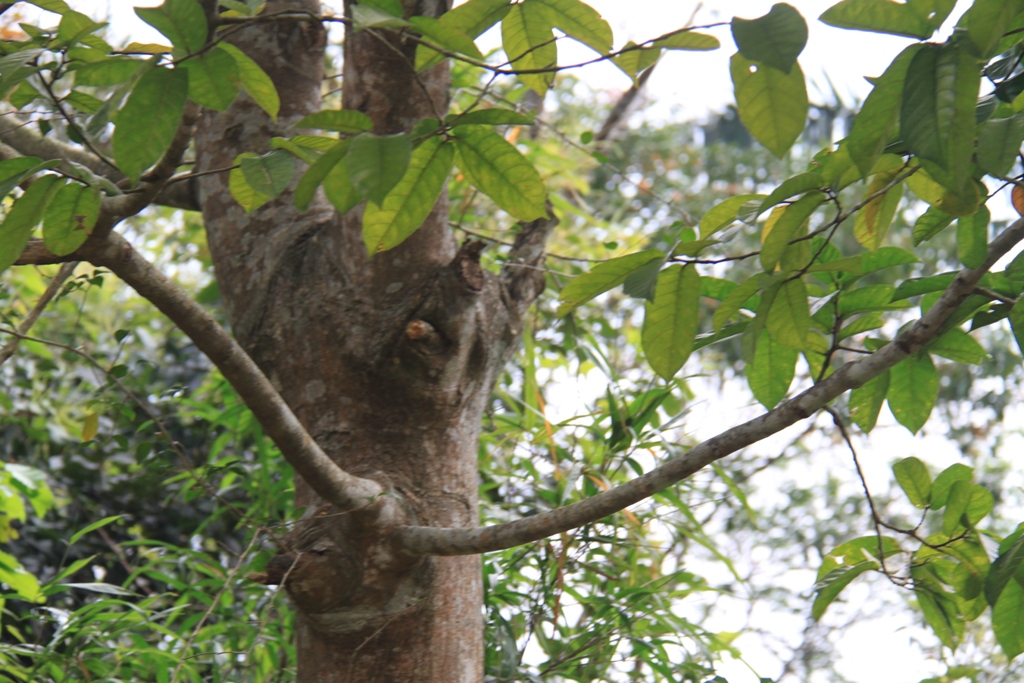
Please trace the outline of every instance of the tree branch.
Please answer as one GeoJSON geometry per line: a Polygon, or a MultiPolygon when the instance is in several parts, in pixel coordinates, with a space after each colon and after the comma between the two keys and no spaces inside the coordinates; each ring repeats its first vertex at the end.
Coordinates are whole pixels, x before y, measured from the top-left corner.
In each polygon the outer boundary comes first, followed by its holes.
{"type": "MultiPolygon", "coordinates": [[[[78,164],[116,184],[124,180],[125,176],[117,169],[109,166],[102,160],[85,150],[52,138],[42,136],[30,129],[29,122],[11,112],[4,114],[4,118],[16,122],[1,130],[0,135],[2,142],[22,155],[39,157],[45,160],[57,159],[78,164]]],[[[182,183],[175,186],[164,188],[150,201],[165,206],[187,210],[199,211],[199,206],[190,183],[182,183]]],[[[62,170],[70,175],[75,175],[75,170],[69,165],[65,164],[62,170]]]]}
{"type": "Polygon", "coordinates": [[[574,504],[508,523],[470,529],[399,526],[395,529],[394,538],[397,545],[407,552],[420,555],[461,555],[500,550],[530,542],[591,523],[624,509],[690,476],[713,462],[772,435],[797,422],[811,416],[846,391],[862,385],[918,351],[939,332],[964,300],[973,293],[977,282],[999,259],[1024,238],[1024,218],[1018,220],[992,241],[985,262],[979,268],[962,270],[936,304],[916,323],[883,348],[859,361],[844,365],[831,376],[767,413],[719,434],[657,468],[624,484],[574,504]]]}
{"type": "Polygon", "coordinates": [[[317,494],[343,511],[359,509],[375,501],[385,491],[377,482],[353,476],[336,465],[313,440],[264,374],[230,335],[198,304],[176,284],[139,255],[120,235],[112,233],[103,244],[83,248],[85,258],[95,265],[106,267],[152,303],[178,326],[218,368],[235,389],[288,461],[317,494]]]}

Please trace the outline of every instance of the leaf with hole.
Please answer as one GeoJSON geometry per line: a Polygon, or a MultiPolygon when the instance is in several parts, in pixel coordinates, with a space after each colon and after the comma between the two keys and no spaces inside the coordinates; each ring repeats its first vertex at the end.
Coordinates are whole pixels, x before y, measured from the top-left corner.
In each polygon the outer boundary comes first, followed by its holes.
{"type": "Polygon", "coordinates": [[[44,243],[50,251],[59,256],[70,254],[80,247],[91,234],[99,215],[101,199],[99,190],[72,181],[59,189],[45,210],[43,221],[43,235],[44,243]]]}
{"type": "Polygon", "coordinates": [[[808,31],[806,22],[799,12],[789,4],[779,3],[773,5],[767,15],[751,20],[734,17],[731,23],[732,35],[741,54],[748,60],[763,64],[789,74],[797,59],[807,42],[808,31]]]}
{"type": "Polygon", "coordinates": [[[741,121],[754,138],[780,158],[786,153],[803,130],[807,119],[808,104],[804,76],[799,64],[795,64],[788,74],[777,69],[748,60],[739,53],[731,58],[730,68],[737,106],[741,121]]]}

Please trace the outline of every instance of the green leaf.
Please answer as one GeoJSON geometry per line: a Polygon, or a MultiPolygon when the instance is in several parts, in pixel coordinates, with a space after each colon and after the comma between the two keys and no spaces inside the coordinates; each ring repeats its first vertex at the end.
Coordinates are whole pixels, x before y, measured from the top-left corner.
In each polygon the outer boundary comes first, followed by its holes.
{"type": "Polygon", "coordinates": [[[57,159],[44,162],[36,157],[15,157],[0,162],[0,198],[6,196],[27,178],[41,171],[57,168],[61,165],[61,161],[57,159]]]}
{"type": "Polygon", "coordinates": [[[276,198],[287,189],[296,171],[295,158],[284,150],[274,150],[262,155],[246,156],[239,161],[242,172],[248,185],[256,192],[270,198],[276,198]]]}
{"type": "Polygon", "coordinates": [[[361,3],[351,7],[352,19],[352,27],[356,31],[372,28],[387,28],[400,29],[411,25],[399,16],[365,3],[361,3]]]}
{"type": "Polygon", "coordinates": [[[746,373],[752,393],[765,408],[772,409],[784,398],[795,375],[795,365],[799,355],[798,351],[776,341],[766,329],[760,333],[753,360],[746,373]]]}
{"type": "Polygon", "coordinates": [[[780,158],[786,153],[803,130],[807,118],[808,102],[803,73],[797,63],[789,74],[766,65],[756,64],[737,54],[730,59],[730,70],[740,119],[752,136],[780,158]]]}
{"type": "Polygon", "coordinates": [[[306,211],[315,194],[316,190],[324,181],[330,171],[342,162],[350,144],[349,140],[335,141],[333,146],[312,163],[297,185],[294,195],[295,206],[301,211],[306,211]]]}
{"type": "Polygon", "coordinates": [[[867,176],[887,145],[895,137],[898,127],[900,109],[907,70],[914,56],[920,48],[918,43],[904,49],[893,61],[881,76],[874,81],[874,87],[854,119],[846,142],[851,157],[863,175],[867,176]]]}
{"type": "Polygon", "coordinates": [[[943,532],[950,537],[959,529],[963,527],[961,523],[961,517],[965,515],[972,495],[972,484],[967,481],[954,481],[950,488],[943,516],[942,524],[943,532]]]}
{"type": "Polygon", "coordinates": [[[959,463],[955,463],[944,470],[936,477],[932,486],[932,492],[930,505],[931,509],[936,510],[943,508],[948,502],[951,486],[958,481],[965,481],[970,482],[973,477],[973,468],[967,466],[959,463]]]}
{"type": "Polygon", "coordinates": [[[921,262],[916,255],[906,249],[891,247],[882,247],[875,251],[864,252],[861,256],[862,275],[891,267],[921,262]]]}
{"type": "Polygon", "coordinates": [[[1024,355],[1024,297],[1021,297],[1013,306],[1010,311],[1008,316],[1010,323],[1012,332],[1020,350],[1024,355]]]}
{"type": "Polygon", "coordinates": [[[31,236],[33,230],[40,221],[49,202],[63,182],[57,176],[48,174],[36,179],[10,209],[0,225],[0,273],[15,263],[31,236]]]}
{"type": "Polygon", "coordinates": [[[926,465],[916,457],[909,457],[893,463],[892,470],[898,483],[912,504],[918,508],[927,508],[930,502],[932,481],[926,465]]]}
{"type": "Polygon", "coordinates": [[[650,301],[654,299],[659,274],[665,262],[661,260],[649,263],[630,274],[623,283],[623,293],[628,296],[650,301]]]}
{"type": "Polygon", "coordinates": [[[683,365],[692,351],[698,327],[699,315],[700,277],[693,266],[672,265],[660,272],[653,301],[646,304],[642,340],[644,353],[655,372],[665,380],[670,380],[683,365]]]}
{"type": "Polygon", "coordinates": [[[813,192],[802,197],[794,203],[784,208],[778,213],[773,213],[765,225],[762,236],[761,263],[766,272],[771,272],[776,268],[784,252],[789,248],[791,240],[798,236],[797,233],[805,226],[811,215],[826,199],[825,193],[813,192]]]}
{"type": "Polygon", "coordinates": [[[31,4],[36,6],[44,10],[62,15],[70,10],[70,8],[64,0],[26,0],[31,4]]]}
{"type": "Polygon", "coordinates": [[[951,649],[955,649],[959,632],[963,631],[963,623],[959,616],[957,605],[950,595],[943,591],[937,581],[919,581],[918,578],[923,572],[920,566],[910,570],[915,579],[914,590],[918,603],[925,620],[935,633],[942,644],[951,649]]]}
{"type": "MultiPolygon", "coordinates": [[[[842,290],[838,305],[838,311],[840,315],[847,316],[854,313],[878,310],[892,310],[892,298],[896,288],[888,285],[870,285],[851,290],[842,290]]],[[[907,307],[905,304],[900,307],[907,307]]]]}
{"type": "Polygon", "coordinates": [[[307,115],[296,124],[295,128],[310,128],[336,131],[344,133],[360,133],[372,130],[373,124],[371,119],[364,113],[354,110],[344,110],[323,110],[307,115]]]}
{"type": "Polygon", "coordinates": [[[803,281],[799,278],[783,283],[779,289],[766,320],[766,327],[774,339],[780,343],[794,349],[803,350],[807,343],[807,337],[810,326],[810,315],[807,290],[803,281]]]}
{"type": "Polygon", "coordinates": [[[721,202],[708,211],[700,220],[700,238],[705,239],[722,229],[729,226],[737,220],[737,214],[740,208],[750,201],[763,199],[764,195],[750,194],[731,197],[721,202]]]}
{"type": "Polygon", "coordinates": [[[834,27],[892,34],[922,39],[926,39],[939,28],[955,4],[955,0],[908,0],[904,2],[885,0],[844,0],[824,12],[819,19],[823,22],[834,27]]]}
{"type": "Polygon", "coordinates": [[[404,12],[401,0],[360,0],[360,4],[367,6],[373,7],[396,17],[402,17],[404,12]]]}
{"type": "Polygon", "coordinates": [[[923,214],[918,219],[915,223],[912,230],[913,243],[916,246],[927,240],[932,238],[951,224],[954,217],[935,207],[931,207],[923,214]]]}
{"type": "Polygon", "coordinates": [[[60,188],[46,209],[43,221],[43,235],[44,243],[50,251],[59,256],[70,254],[80,247],[91,234],[99,215],[101,196],[99,190],[73,182],[60,188]]]}
{"type": "Polygon", "coordinates": [[[446,123],[453,126],[470,125],[534,125],[534,117],[513,110],[494,107],[496,108],[480,109],[447,117],[446,123]]]}
{"type": "Polygon", "coordinates": [[[503,48],[513,68],[517,71],[534,71],[518,75],[521,81],[540,95],[544,95],[554,80],[554,69],[557,64],[557,50],[551,25],[543,6],[535,2],[524,2],[511,6],[501,25],[503,48]]]}
{"type": "Polygon", "coordinates": [[[369,133],[362,133],[352,139],[345,158],[345,162],[352,185],[371,201],[379,205],[404,175],[409,165],[411,153],[411,140],[407,134],[389,135],[380,136],[369,133]]]}
{"type": "Polygon", "coordinates": [[[651,46],[655,48],[694,51],[706,51],[720,48],[720,42],[716,37],[688,30],[682,30],[657,40],[651,46]]]}
{"type": "Polygon", "coordinates": [[[977,268],[984,262],[988,251],[988,228],[990,220],[990,213],[986,206],[982,205],[978,212],[970,216],[960,217],[957,222],[957,233],[958,255],[963,264],[969,268],[977,268]]]}
{"type": "Polygon", "coordinates": [[[4,583],[22,599],[31,602],[41,602],[45,601],[37,578],[25,570],[15,558],[0,551],[0,582],[4,583]]]}
{"type": "Polygon", "coordinates": [[[88,86],[105,87],[119,84],[127,80],[145,63],[141,60],[124,57],[114,57],[80,65],[72,69],[75,79],[76,86],[88,86]]]}
{"type": "Polygon", "coordinates": [[[996,118],[990,119],[983,124],[979,136],[977,150],[977,158],[979,166],[987,173],[998,178],[1004,178],[1010,171],[1016,161],[1024,136],[1024,114],[1018,114],[1008,118],[996,118]]]}
{"type": "Polygon", "coordinates": [[[611,59],[613,63],[637,83],[637,76],[658,61],[661,55],[661,48],[640,47],[631,40],[623,48],[622,52],[611,59]]]}
{"type": "MultiPolygon", "coordinates": [[[[508,14],[511,0],[471,0],[442,15],[439,21],[446,26],[459,30],[470,38],[475,39],[502,19],[508,14]]],[[[441,62],[445,58],[442,54],[422,44],[417,46],[415,61],[417,70],[422,70],[441,62]]]]}
{"type": "Polygon", "coordinates": [[[967,27],[967,33],[979,56],[986,59],[995,55],[994,50],[1019,14],[1024,10],[1024,4],[1019,0],[976,0],[961,19],[959,23],[967,27]]]}
{"type": "MultiPolygon", "coordinates": [[[[819,172],[808,172],[799,174],[782,182],[779,186],[767,196],[761,204],[759,211],[761,213],[794,196],[827,186],[823,177],[819,172]]],[[[749,197],[754,195],[743,195],[749,197]]]]}
{"type": "Polygon", "coordinates": [[[196,0],[165,0],[163,4],[155,8],[135,8],[136,15],[170,40],[175,49],[175,58],[199,52],[207,41],[207,24],[204,11],[196,0]]]}
{"type": "Polygon", "coordinates": [[[896,301],[905,299],[927,293],[945,290],[953,281],[956,276],[956,272],[951,273],[947,273],[921,278],[915,278],[909,279],[900,284],[896,289],[892,296],[892,301],[896,301]]]}
{"type": "Polygon", "coordinates": [[[500,207],[521,221],[530,221],[546,216],[546,190],[539,174],[530,162],[511,144],[487,126],[459,126],[451,131],[458,156],[458,165],[470,183],[493,200],[500,207]]]}
{"type": "Polygon", "coordinates": [[[865,433],[869,433],[875,427],[880,410],[885,400],[890,381],[890,372],[886,371],[870,380],[863,385],[852,390],[850,394],[849,403],[850,416],[854,423],[858,425],[865,433]]]}
{"type": "Polygon", "coordinates": [[[892,368],[889,392],[887,396],[889,407],[897,421],[913,433],[917,433],[924,425],[936,402],[938,393],[938,375],[930,356],[919,353],[899,363],[892,368]]]}
{"type": "Polygon", "coordinates": [[[925,44],[914,56],[907,70],[900,113],[900,129],[904,143],[918,158],[923,166],[934,179],[954,192],[962,191],[970,177],[976,125],[975,110],[980,84],[980,70],[976,59],[952,44],[941,45],[925,44]]]}
{"type": "Polygon", "coordinates": [[[271,79],[257,63],[236,46],[226,42],[221,42],[216,49],[227,52],[235,61],[238,83],[254,101],[260,107],[276,122],[280,107],[280,100],[276,89],[271,79]]]}
{"type": "MultiPolygon", "coordinates": [[[[434,18],[422,16],[414,16],[409,19],[410,23],[431,43],[450,52],[462,54],[479,61],[483,61],[484,57],[471,38],[459,29],[450,26],[434,18]]],[[[424,67],[418,63],[414,66],[419,71],[424,67]]],[[[426,53],[421,53],[425,55],[424,60],[429,59],[430,55],[426,53]]],[[[417,56],[421,55],[418,51],[417,56]]]]}
{"type": "Polygon", "coordinates": [[[134,182],[138,180],[143,171],[159,160],[172,141],[182,115],[188,92],[188,78],[184,70],[174,70],[158,67],[149,70],[140,79],[117,116],[117,124],[113,136],[113,151],[120,170],[134,182]]]}
{"type": "Polygon", "coordinates": [[[728,321],[761,289],[763,278],[759,275],[755,275],[730,291],[722,300],[721,304],[715,309],[713,316],[713,327],[716,332],[720,332],[728,321]]]}
{"type": "Polygon", "coordinates": [[[97,529],[101,528],[121,519],[122,519],[123,515],[116,515],[112,516],[109,516],[90,524],[74,533],[68,541],[68,546],[74,545],[79,540],[87,534],[97,529]]]}
{"type": "Polygon", "coordinates": [[[602,55],[611,51],[613,40],[612,29],[596,10],[579,0],[524,0],[525,4],[535,5],[546,16],[550,26],[558,29],[570,37],[586,45],[602,55]]]}
{"type": "MultiPolygon", "coordinates": [[[[855,215],[854,234],[860,244],[872,251],[879,249],[887,234],[903,194],[903,183],[901,182],[887,191],[882,195],[871,200],[855,215]]],[[[869,197],[879,192],[892,182],[900,173],[899,169],[876,174],[865,192],[865,197],[869,197]]]]}
{"type": "Polygon", "coordinates": [[[1008,659],[1012,659],[1024,652],[1024,589],[1018,581],[1010,581],[1005,587],[992,610],[992,629],[1001,648],[1008,659]]]}
{"type": "Polygon", "coordinates": [[[878,568],[880,556],[887,558],[901,552],[898,542],[888,537],[867,536],[855,539],[844,543],[827,553],[818,572],[814,589],[816,594],[812,609],[812,619],[819,620],[828,607],[850,582],[865,571],[878,568]]]}
{"type": "Polygon", "coordinates": [[[225,111],[232,103],[238,95],[238,70],[235,58],[219,46],[203,55],[186,60],[180,64],[188,72],[189,98],[201,106],[218,111],[225,111]]]}
{"type": "Polygon", "coordinates": [[[344,214],[356,206],[362,201],[363,197],[353,184],[346,163],[340,163],[333,166],[328,172],[322,183],[325,196],[340,214],[344,214]]]}
{"type": "Polygon", "coordinates": [[[953,361],[979,365],[989,356],[980,343],[969,334],[958,328],[953,328],[936,340],[928,349],[931,353],[953,361]]]}
{"type": "Polygon", "coordinates": [[[1021,534],[1012,544],[1009,548],[999,554],[993,563],[986,578],[984,590],[986,599],[989,605],[995,606],[1004,590],[1024,564],[1024,534],[1021,534]]]}
{"type": "MultiPolygon", "coordinates": [[[[229,174],[229,190],[233,198],[242,206],[246,213],[250,213],[269,201],[271,197],[256,190],[249,184],[241,168],[234,168],[229,174]]],[[[244,153],[235,158],[235,164],[239,164],[246,159],[259,157],[253,153],[244,153]]]]}
{"type": "Polygon", "coordinates": [[[562,289],[559,299],[560,303],[556,315],[560,317],[564,316],[580,305],[609,290],[623,283],[630,274],[652,261],[664,259],[665,254],[658,250],[646,250],[613,259],[597,264],[588,272],[575,277],[562,289]]]}
{"type": "Polygon", "coordinates": [[[58,29],[57,37],[60,45],[67,46],[73,45],[85,36],[107,25],[106,23],[96,22],[89,17],[77,11],[69,10],[63,14],[58,29]]]}
{"type": "Polygon", "coordinates": [[[789,74],[799,55],[806,45],[808,33],[806,21],[793,6],[783,3],[778,3],[773,5],[767,15],[751,20],[734,17],[731,23],[732,34],[738,48],[743,57],[752,62],[757,62],[789,74]]]}
{"type": "Polygon", "coordinates": [[[380,207],[372,203],[368,204],[363,215],[363,238],[369,255],[390,249],[400,244],[420,226],[432,210],[444,186],[453,164],[454,147],[436,136],[428,139],[413,152],[406,173],[386,197],[380,207]]]}

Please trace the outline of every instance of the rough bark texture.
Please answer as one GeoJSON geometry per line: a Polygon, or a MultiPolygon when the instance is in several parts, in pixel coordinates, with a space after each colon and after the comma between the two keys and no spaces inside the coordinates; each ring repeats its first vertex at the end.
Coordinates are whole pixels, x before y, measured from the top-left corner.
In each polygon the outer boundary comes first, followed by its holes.
{"type": "MultiPolygon", "coordinates": [[[[479,244],[458,245],[447,226],[447,201],[443,196],[424,225],[402,246],[369,259],[361,238],[360,208],[340,218],[321,197],[304,215],[295,210],[288,194],[247,216],[229,194],[225,174],[204,176],[198,188],[217,276],[234,334],[326,453],[351,474],[379,480],[399,502],[400,515],[383,519],[370,513],[335,514],[298,481],[298,503],[314,511],[287,540],[267,571],[268,579],[285,585],[299,614],[299,681],[476,682],[482,679],[483,632],[481,572],[479,557],[410,558],[398,555],[379,539],[395,523],[469,528],[477,525],[477,448],[480,419],[494,382],[516,337],[522,312],[543,286],[529,268],[495,277],[479,268],[479,244]]],[[[239,152],[265,152],[271,136],[296,134],[291,125],[319,107],[325,32],[314,22],[255,26],[231,37],[274,78],[283,106],[276,125],[244,97],[225,113],[203,111],[197,130],[197,171],[230,166],[239,152]]],[[[407,131],[420,118],[442,114],[447,110],[448,70],[443,63],[417,78],[412,68],[415,44],[385,30],[350,34],[345,45],[344,106],[369,114],[379,135],[407,131]]],[[[550,226],[543,222],[523,230],[523,260],[541,258],[531,241],[542,243],[550,226]]],[[[406,0],[406,14],[437,16],[448,8],[443,0],[406,0]]],[[[271,3],[267,11],[289,7],[319,10],[314,0],[271,3]]]]}

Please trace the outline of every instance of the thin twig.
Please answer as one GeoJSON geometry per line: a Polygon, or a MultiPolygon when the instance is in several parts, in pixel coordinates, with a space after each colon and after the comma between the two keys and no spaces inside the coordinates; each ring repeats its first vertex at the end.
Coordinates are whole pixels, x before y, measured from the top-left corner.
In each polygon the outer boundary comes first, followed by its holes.
{"type": "Polygon", "coordinates": [[[14,336],[11,340],[0,349],[0,365],[7,361],[16,351],[24,335],[27,335],[45,308],[56,295],[67,279],[73,273],[79,262],[70,262],[62,265],[34,306],[17,327],[18,336],[14,336]]]}

